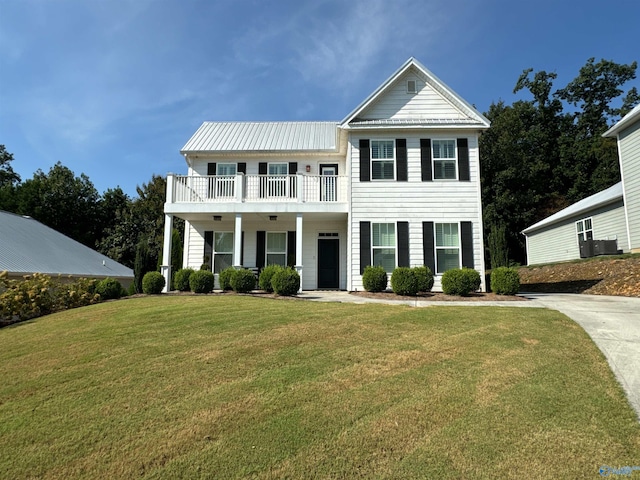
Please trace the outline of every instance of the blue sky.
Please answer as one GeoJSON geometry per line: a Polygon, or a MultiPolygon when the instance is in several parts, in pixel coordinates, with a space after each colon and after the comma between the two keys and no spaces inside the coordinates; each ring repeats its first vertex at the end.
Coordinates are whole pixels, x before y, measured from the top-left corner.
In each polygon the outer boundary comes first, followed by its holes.
{"type": "MultiPolygon", "coordinates": [[[[26,180],[38,169],[46,171],[59,160],[77,174],[86,173],[100,193],[118,185],[131,195],[154,174],[186,173],[186,164],[178,152],[203,121],[282,120],[341,120],[410,57],[415,57],[482,113],[500,98],[509,104],[517,98],[511,92],[523,68],[557,72],[557,88],[572,80],[590,56],[627,64],[640,58],[640,3],[636,0],[538,0],[534,2],[491,0],[101,0],[0,0],[0,141],[15,157],[12,167],[26,180]]],[[[638,78],[628,85],[640,87],[638,78]]]]}

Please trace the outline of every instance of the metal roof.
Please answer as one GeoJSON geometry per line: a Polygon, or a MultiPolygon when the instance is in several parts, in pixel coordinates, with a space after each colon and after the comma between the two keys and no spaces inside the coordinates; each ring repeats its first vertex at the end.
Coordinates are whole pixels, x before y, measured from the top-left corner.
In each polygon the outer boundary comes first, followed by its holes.
{"type": "Polygon", "coordinates": [[[7,271],[13,274],[20,274],[43,273],[53,275],[71,275],[79,277],[94,277],[133,278],[133,270],[109,258],[31,218],[0,211],[0,271],[7,271]]]}
{"type": "Polygon", "coordinates": [[[182,154],[201,152],[239,152],[316,151],[327,151],[334,152],[338,150],[338,122],[204,122],[181,150],[182,154]]]}
{"type": "Polygon", "coordinates": [[[349,123],[349,127],[382,126],[405,126],[409,127],[416,126],[420,127],[425,126],[445,126],[449,127],[468,126],[479,126],[484,127],[484,124],[474,119],[449,119],[427,118],[401,118],[399,119],[384,119],[362,120],[355,120],[349,123]]]}
{"type": "Polygon", "coordinates": [[[577,202],[529,227],[522,231],[523,234],[527,234],[546,226],[559,222],[575,215],[581,214],[598,207],[623,199],[622,181],[615,184],[615,185],[577,202]]]}
{"type": "Polygon", "coordinates": [[[605,137],[614,137],[624,129],[633,124],[636,120],[640,120],[640,104],[635,106],[632,110],[613,126],[607,131],[602,135],[605,137]]]}

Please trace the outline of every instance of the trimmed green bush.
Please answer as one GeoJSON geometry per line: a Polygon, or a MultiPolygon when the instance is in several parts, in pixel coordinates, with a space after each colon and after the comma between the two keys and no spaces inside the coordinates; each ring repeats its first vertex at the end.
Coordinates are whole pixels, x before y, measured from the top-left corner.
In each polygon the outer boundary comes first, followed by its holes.
{"type": "Polygon", "coordinates": [[[240,293],[247,293],[251,291],[255,288],[256,284],[256,278],[254,274],[251,270],[245,269],[237,269],[233,274],[230,280],[231,286],[235,292],[240,293]]]}
{"type": "Polygon", "coordinates": [[[283,268],[274,274],[271,280],[273,290],[277,295],[286,296],[291,296],[296,294],[300,288],[300,277],[296,270],[292,268],[283,268]]]}
{"type": "Polygon", "coordinates": [[[366,266],[364,272],[362,276],[363,284],[366,291],[371,292],[380,292],[386,290],[388,281],[388,277],[386,272],[383,267],[379,266],[366,266]]]}
{"type": "Polygon", "coordinates": [[[135,282],[132,282],[129,286],[127,290],[127,296],[133,295],[137,293],[136,290],[135,282]]]}
{"type": "Polygon", "coordinates": [[[224,291],[228,290],[232,290],[231,279],[235,273],[236,269],[233,267],[228,267],[220,272],[218,275],[219,285],[220,289],[224,291]]]}
{"type": "Polygon", "coordinates": [[[418,279],[418,292],[430,292],[433,286],[434,282],[434,277],[433,273],[429,267],[425,266],[419,266],[412,269],[415,273],[418,279]]]}
{"type": "Polygon", "coordinates": [[[514,295],[519,292],[520,282],[518,270],[516,268],[508,267],[499,267],[492,270],[491,274],[490,285],[491,291],[497,294],[508,295],[514,295]]]}
{"type": "Polygon", "coordinates": [[[466,296],[480,288],[481,282],[480,274],[475,270],[468,268],[463,268],[459,269],[453,269],[445,272],[442,277],[442,288],[444,293],[448,295],[455,295],[466,296]]]}
{"type": "Polygon", "coordinates": [[[142,285],[143,293],[148,294],[160,294],[166,283],[164,276],[161,273],[156,271],[152,271],[145,274],[142,281],[142,285]]]}
{"type": "Polygon", "coordinates": [[[174,276],[174,289],[181,291],[190,291],[189,279],[194,270],[190,268],[184,268],[177,271],[174,276]]]}
{"type": "Polygon", "coordinates": [[[208,270],[199,270],[192,273],[189,278],[189,283],[191,291],[195,293],[209,293],[213,290],[215,278],[213,273],[208,270]]]}
{"type": "Polygon", "coordinates": [[[390,281],[393,292],[399,295],[415,296],[419,290],[419,281],[418,276],[414,270],[408,267],[396,267],[392,273],[390,281]]]}
{"type": "Polygon", "coordinates": [[[285,268],[280,265],[275,264],[271,264],[263,268],[259,276],[259,283],[258,281],[259,288],[270,293],[274,291],[271,283],[274,275],[285,268]]]}
{"type": "Polygon", "coordinates": [[[95,288],[95,291],[103,300],[116,299],[121,298],[123,289],[119,281],[109,277],[99,281],[95,288]]]}

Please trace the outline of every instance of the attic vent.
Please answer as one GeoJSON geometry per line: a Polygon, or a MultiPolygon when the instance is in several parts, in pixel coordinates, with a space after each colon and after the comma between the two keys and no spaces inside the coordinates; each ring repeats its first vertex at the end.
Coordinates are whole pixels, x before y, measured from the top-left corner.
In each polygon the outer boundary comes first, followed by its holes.
{"type": "Polygon", "coordinates": [[[416,81],[414,80],[408,80],[407,83],[407,93],[417,93],[416,85],[416,81]]]}

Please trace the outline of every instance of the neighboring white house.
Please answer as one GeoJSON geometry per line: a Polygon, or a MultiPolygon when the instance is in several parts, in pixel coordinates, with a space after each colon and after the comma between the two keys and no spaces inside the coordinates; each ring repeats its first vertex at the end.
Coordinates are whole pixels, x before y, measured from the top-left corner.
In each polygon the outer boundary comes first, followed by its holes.
{"type": "Polygon", "coordinates": [[[134,275],[131,269],[62,234],[30,217],[0,211],[0,272],[7,271],[10,278],[19,279],[26,275],[37,273],[74,278],[95,278],[100,279],[108,277],[117,279],[126,287],[133,281],[134,275]]]}
{"type": "Polygon", "coordinates": [[[341,122],[204,122],[181,150],[188,167],[187,175],[168,174],[163,267],[165,278],[170,278],[170,233],[174,216],[185,219],[184,266],[198,269],[205,262],[216,273],[229,266],[259,269],[270,263],[294,266],[300,272],[303,290],[325,289],[362,290],[362,272],[367,265],[382,265],[390,274],[396,266],[428,265],[436,274],[434,289],[439,290],[442,272],[465,265],[480,271],[484,286],[484,266],[478,137],[490,122],[412,57],[341,122]]]}
{"type": "Polygon", "coordinates": [[[611,187],[582,200],[525,229],[522,233],[526,236],[527,261],[529,265],[570,260],[580,258],[580,240],[616,240],[618,252],[640,252],[640,105],[638,105],[602,136],[609,137],[617,137],[622,181],[611,187]]]}

